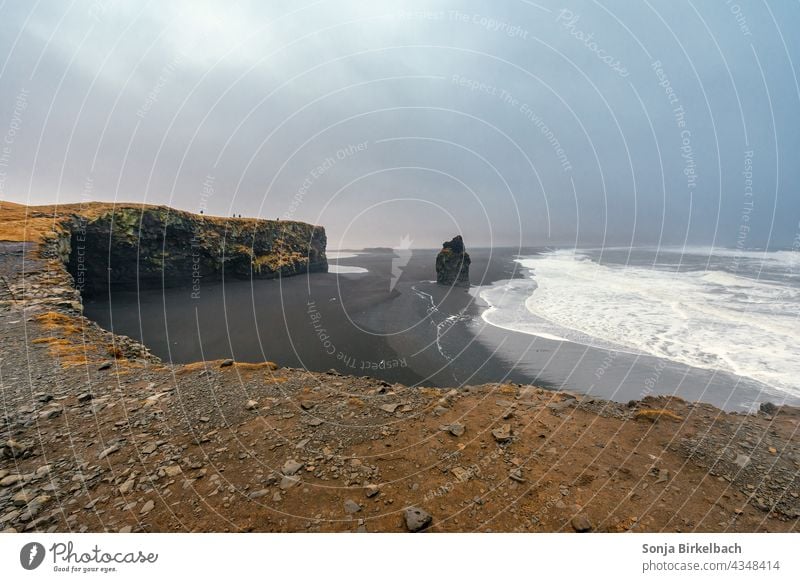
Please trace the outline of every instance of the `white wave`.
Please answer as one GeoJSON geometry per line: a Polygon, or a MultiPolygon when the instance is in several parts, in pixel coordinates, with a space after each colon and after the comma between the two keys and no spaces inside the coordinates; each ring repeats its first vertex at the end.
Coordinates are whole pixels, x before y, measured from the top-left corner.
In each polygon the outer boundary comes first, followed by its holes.
{"type": "Polygon", "coordinates": [[[676,272],[646,267],[601,265],[576,252],[556,251],[548,254],[517,260],[521,265],[531,270],[532,278],[508,281],[480,291],[480,296],[489,306],[483,313],[484,320],[496,326],[539,336],[653,355],[700,368],[720,370],[755,380],[800,396],[800,343],[798,339],[798,320],[800,316],[800,289],[721,271],[696,271],[676,272]]]}
{"type": "Polygon", "coordinates": [[[329,264],[328,269],[328,273],[343,274],[358,274],[367,273],[368,269],[360,267],[354,266],[349,266],[333,264],[329,264]]]}
{"type": "Polygon", "coordinates": [[[340,251],[326,251],[326,256],[328,260],[337,260],[341,259],[357,257],[360,253],[340,251]]]}

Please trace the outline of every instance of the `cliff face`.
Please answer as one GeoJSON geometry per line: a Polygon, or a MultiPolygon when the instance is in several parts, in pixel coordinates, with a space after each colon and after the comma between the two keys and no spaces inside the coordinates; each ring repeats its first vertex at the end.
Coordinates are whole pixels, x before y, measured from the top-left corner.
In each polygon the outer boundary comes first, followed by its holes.
{"type": "Polygon", "coordinates": [[[462,237],[459,235],[450,240],[443,243],[443,249],[437,254],[436,263],[437,283],[444,285],[469,287],[469,268],[471,260],[465,249],[462,237]]]}
{"type": "Polygon", "coordinates": [[[163,208],[118,207],[92,218],[76,215],[70,222],[68,267],[81,291],[90,294],[109,286],[126,286],[148,288],[197,284],[201,280],[220,280],[223,276],[243,279],[288,276],[304,273],[327,271],[326,236],[323,228],[299,222],[209,217],[163,208]]]}
{"type": "Polygon", "coordinates": [[[79,290],[88,295],[108,289],[109,285],[134,289],[167,286],[191,286],[203,281],[231,278],[273,278],[311,272],[327,272],[325,228],[300,222],[214,217],[194,214],[160,206],[90,204],[50,207],[28,207],[13,205],[1,209],[0,216],[8,214],[9,224],[21,225],[0,238],[41,242],[43,256],[57,257],[66,264],[79,290]]]}

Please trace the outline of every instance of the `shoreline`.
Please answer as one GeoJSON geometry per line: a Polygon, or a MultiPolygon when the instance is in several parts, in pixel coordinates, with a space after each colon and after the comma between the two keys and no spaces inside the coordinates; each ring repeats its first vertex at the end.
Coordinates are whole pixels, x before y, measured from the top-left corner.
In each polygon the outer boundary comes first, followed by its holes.
{"type": "Polygon", "coordinates": [[[597,398],[509,383],[464,386],[461,390],[413,388],[368,378],[311,372],[273,365],[212,361],[183,365],[164,364],[135,341],[107,332],[75,311],[68,273],[56,259],[35,258],[35,245],[3,244],[2,263],[8,286],[2,290],[3,376],[6,406],[0,482],[0,528],[9,531],[403,531],[402,511],[412,505],[433,514],[432,531],[571,531],[587,517],[593,531],[797,531],[799,514],[797,469],[800,462],[793,442],[800,411],[787,406],[749,415],[724,412],[708,404],[692,404],[678,398],[652,397],[626,405],[597,398]],[[22,280],[23,247],[28,251],[22,280]]]}

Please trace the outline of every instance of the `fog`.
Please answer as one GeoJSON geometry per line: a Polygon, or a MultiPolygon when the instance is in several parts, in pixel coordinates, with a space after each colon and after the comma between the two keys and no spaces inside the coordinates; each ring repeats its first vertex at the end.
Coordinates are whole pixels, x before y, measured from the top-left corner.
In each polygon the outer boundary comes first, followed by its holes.
{"type": "Polygon", "coordinates": [[[460,232],[469,246],[567,245],[716,245],[737,248],[792,247],[800,229],[799,167],[800,90],[795,63],[800,61],[800,40],[792,24],[800,21],[798,3],[734,2],[397,2],[193,2],[149,3],[126,1],[3,3],[0,18],[0,199],[34,205],[98,200],[160,204],[207,214],[292,218],[326,226],[330,249],[378,246],[432,247],[460,232]]]}

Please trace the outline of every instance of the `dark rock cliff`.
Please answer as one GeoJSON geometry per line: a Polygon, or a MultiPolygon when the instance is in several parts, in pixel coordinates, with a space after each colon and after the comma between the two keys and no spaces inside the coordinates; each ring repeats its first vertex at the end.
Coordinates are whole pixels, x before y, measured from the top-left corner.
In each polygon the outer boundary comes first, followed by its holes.
{"type": "Polygon", "coordinates": [[[457,286],[469,286],[469,268],[471,260],[465,249],[462,237],[459,235],[450,240],[443,243],[443,247],[437,256],[436,263],[437,283],[444,285],[457,286]]]}
{"type": "Polygon", "coordinates": [[[132,290],[165,286],[193,286],[204,280],[266,278],[327,271],[325,228],[300,222],[214,217],[193,214],[164,207],[117,206],[103,210],[93,210],[71,214],[63,224],[64,232],[57,245],[79,290],[88,295],[109,289],[109,285],[132,290]]]}

